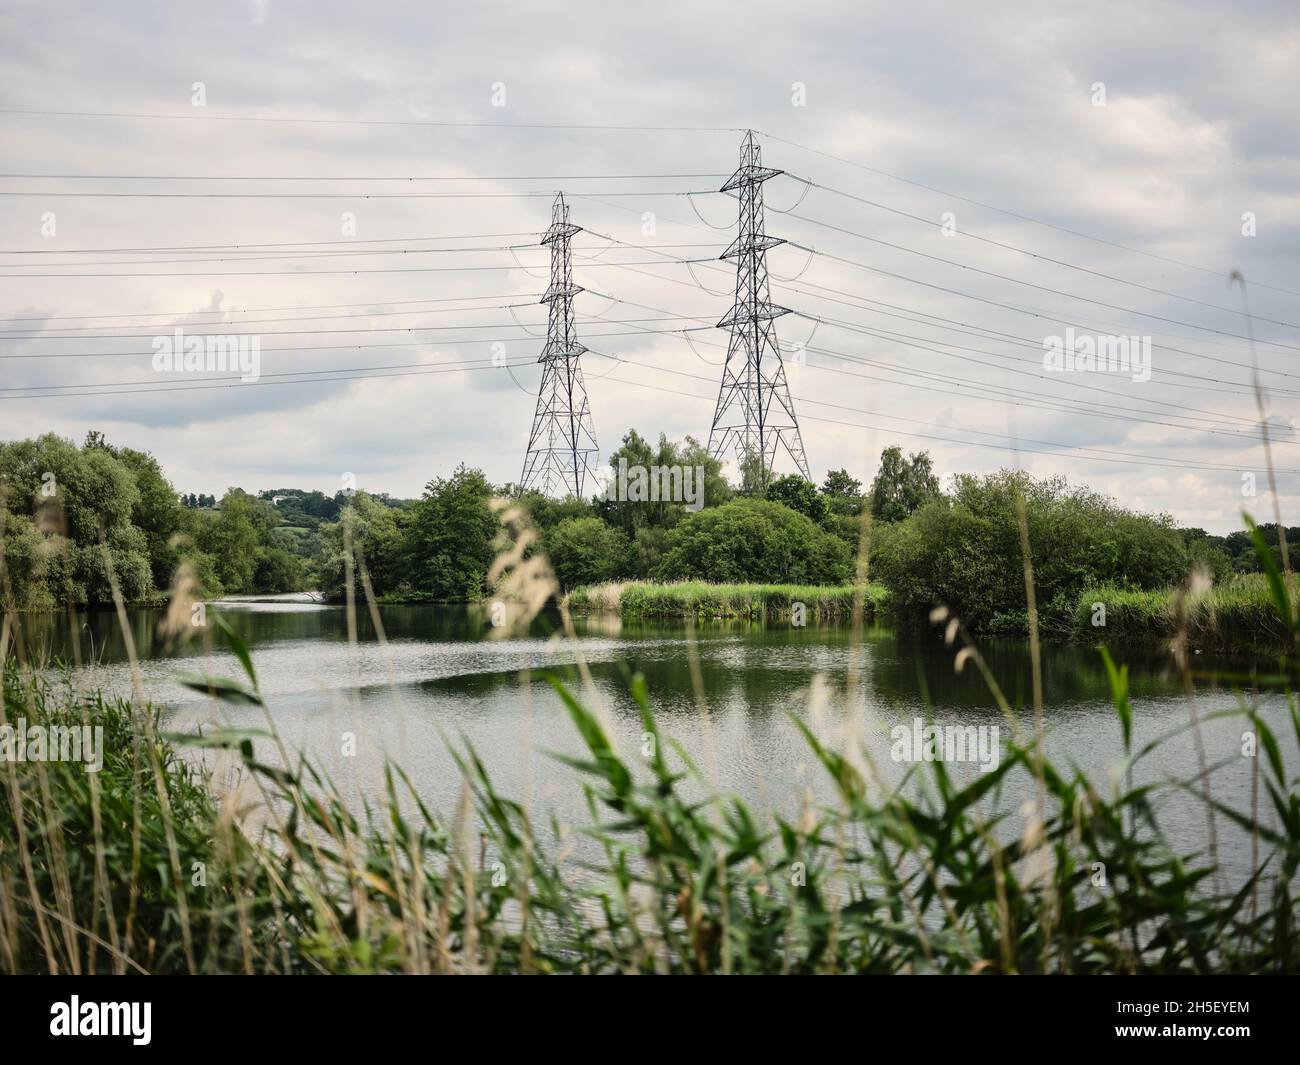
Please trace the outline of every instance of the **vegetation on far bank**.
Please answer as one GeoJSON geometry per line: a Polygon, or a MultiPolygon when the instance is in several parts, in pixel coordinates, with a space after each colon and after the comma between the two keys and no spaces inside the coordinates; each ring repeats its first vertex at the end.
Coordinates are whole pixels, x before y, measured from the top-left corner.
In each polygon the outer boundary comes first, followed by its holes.
{"type": "MultiPolygon", "coordinates": [[[[859,589],[855,586],[736,584],[716,584],[699,581],[660,583],[635,581],[578,587],[568,594],[563,602],[574,612],[616,612],[631,618],[680,617],[715,618],[749,618],[788,617],[796,603],[803,603],[808,619],[846,619],[852,616],[859,589]]],[[[881,585],[867,585],[860,590],[865,619],[870,620],[876,617],[887,594],[881,585]]]]}
{"type": "Polygon", "coordinates": [[[305,587],[306,563],[295,536],[270,502],[231,488],[216,507],[199,508],[197,497],[181,499],[151,454],[108,444],[99,433],[91,432],[81,448],[53,434],[0,446],[0,543],[6,563],[7,586],[0,590],[6,605],[25,610],[52,610],[70,602],[93,606],[110,604],[109,562],[126,602],[158,600],[179,564],[185,562],[205,595],[290,592],[305,587]]]}
{"type": "MultiPolygon", "coordinates": [[[[819,601],[855,581],[862,536],[868,536],[868,578],[889,592],[871,602],[883,617],[902,627],[923,625],[935,603],[948,604],[974,632],[1022,635],[1027,631],[1016,507],[1021,499],[1033,548],[1041,631],[1050,638],[1094,638],[1081,623],[1080,602],[1099,587],[1116,602],[1113,622],[1132,635],[1147,621],[1146,638],[1168,635],[1167,605],[1190,572],[1204,572],[1217,588],[1217,642],[1245,647],[1276,645],[1248,576],[1260,567],[1246,533],[1220,537],[1177,526],[1169,516],[1137,513],[1081,485],[1006,470],[985,476],[955,475],[941,487],[928,455],[887,448],[868,488],[844,470],[832,470],[820,487],[791,475],[763,484],[750,468],[734,486],[697,440],[649,442],[631,431],[608,458],[613,467],[695,467],[704,470],[698,510],[684,501],[552,498],[489,482],[481,471],[465,467],[429,482],[418,501],[342,490],[333,496],[287,488],[251,495],[233,487],[222,498],[176,493],[152,455],[111,446],[94,432],[80,448],[53,435],[0,446],[0,515],[11,586],[2,594],[20,609],[50,609],[65,602],[102,605],[109,600],[103,551],[107,549],[126,601],[155,600],[179,562],[187,562],[202,597],[317,589],[334,602],[344,600],[350,549],[354,600],[368,591],[380,602],[476,601],[495,594],[488,577],[499,529],[490,506],[496,496],[515,498],[528,512],[562,590],[577,604],[598,585],[799,585],[829,588],[819,601]]],[[[640,613],[767,614],[751,592],[735,593],[632,591],[621,608],[640,613]]],[[[1277,528],[1267,524],[1259,530],[1277,560],[1277,528]]]]}
{"type": "MultiPolygon", "coordinates": [[[[1246,654],[1270,655],[1288,649],[1293,636],[1274,606],[1269,580],[1262,574],[1241,575],[1222,585],[1193,579],[1189,588],[1142,590],[1111,586],[1086,588],[1079,596],[1072,614],[1070,636],[1082,642],[1117,644],[1121,642],[1170,642],[1182,631],[1196,651],[1213,650],[1246,654]]],[[[1292,598],[1300,599],[1300,581],[1291,579],[1292,598]]]]}

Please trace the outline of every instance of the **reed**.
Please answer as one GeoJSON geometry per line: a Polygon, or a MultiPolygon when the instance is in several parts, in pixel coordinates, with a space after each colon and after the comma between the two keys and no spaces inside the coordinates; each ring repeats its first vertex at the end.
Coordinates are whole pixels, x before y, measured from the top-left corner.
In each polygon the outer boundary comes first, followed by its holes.
{"type": "MultiPolygon", "coordinates": [[[[855,597],[860,590],[854,585],[824,586],[750,584],[719,584],[700,581],[658,582],[635,581],[582,587],[572,590],[566,598],[567,607],[576,612],[617,612],[628,618],[773,618],[789,616],[796,603],[803,603],[807,617],[846,620],[853,616],[855,597]]],[[[861,590],[867,619],[877,617],[887,594],[881,585],[868,584],[861,590]]]]}

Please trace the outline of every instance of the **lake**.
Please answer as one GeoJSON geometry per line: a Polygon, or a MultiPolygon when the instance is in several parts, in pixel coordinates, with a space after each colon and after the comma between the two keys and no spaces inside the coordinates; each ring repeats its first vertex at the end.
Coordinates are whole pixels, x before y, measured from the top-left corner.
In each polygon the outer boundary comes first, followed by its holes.
{"type": "MultiPolygon", "coordinates": [[[[575,618],[576,642],[555,635],[558,618],[542,615],[526,635],[492,640],[486,608],[480,606],[408,605],[381,607],[384,642],[363,612],[352,645],[345,610],[294,596],[213,603],[252,652],[270,718],[290,748],[304,750],[329,772],[345,795],[378,796],[385,753],[402,765],[431,809],[451,816],[462,782],[447,743],[473,743],[502,793],[571,825],[589,821],[577,775],[551,756],[582,752],[574,728],[539,670],[557,670],[581,691],[575,664],[580,653],[620,750],[635,760],[643,743],[642,726],[627,683],[634,672],[644,673],[662,734],[681,744],[707,779],[764,809],[794,818],[807,797],[827,801],[832,789],[790,716],[806,718],[825,741],[855,733],[866,741],[883,777],[896,782],[908,765],[893,760],[897,725],[910,734],[918,717],[940,726],[996,726],[1007,740],[1008,726],[975,667],[955,673],[952,653],[937,632],[902,634],[868,626],[858,646],[845,625],[714,620],[695,624],[632,622],[605,615],[575,618]],[[849,715],[842,694],[851,672],[860,678],[849,715]]],[[[1095,649],[1046,644],[1043,667],[1047,751],[1061,763],[1080,766],[1104,789],[1115,779],[1124,748],[1103,665],[1095,649]]],[[[148,697],[167,706],[167,727],[185,730],[217,721],[241,727],[265,727],[262,709],[219,705],[176,682],[181,669],[240,677],[240,667],[210,623],[180,657],[164,657],[153,632],[161,611],[132,607],[129,618],[148,697]]],[[[1136,780],[1184,778],[1196,771],[1188,704],[1168,651],[1119,647],[1115,658],[1129,666],[1136,746],[1165,732],[1177,735],[1136,770],[1136,780]]],[[[1248,809],[1252,759],[1242,755],[1243,721],[1211,715],[1240,705],[1239,695],[1208,679],[1198,679],[1194,699],[1203,727],[1216,797],[1248,809]]],[[[84,681],[125,694],[132,688],[124,640],[113,612],[95,612],[78,618],[84,681]]],[[[1024,640],[992,640],[980,646],[1027,732],[1032,733],[1029,655],[1024,640]]],[[[1204,808],[1181,793],[1167,792],[1159,805],[1166,830],[1182,851],[1205,846],[1204,808]]],[[[27,640],[56,655],[70,657],[71,643],[64,618],[26,617],[27,640]]],[[[1234,881],[1246,873],[1250,844],[1219,818],[1223,866],[1234,881]]],[[[1281,694],[1255,696],[1293,767],[1296,753],[1281,694]]],[[[1032,783],[1014,772],[994,804],[1014,813],[1008,824],[1015,831],[1020,804],[1032,794],[1032,783]]],[[[1198,673],[1244,668],[1243,663],[1196,657],[1198,673]]],[[[968,761],[948,766],[958,780],[970,780],[981,768],[968,761]]]]}

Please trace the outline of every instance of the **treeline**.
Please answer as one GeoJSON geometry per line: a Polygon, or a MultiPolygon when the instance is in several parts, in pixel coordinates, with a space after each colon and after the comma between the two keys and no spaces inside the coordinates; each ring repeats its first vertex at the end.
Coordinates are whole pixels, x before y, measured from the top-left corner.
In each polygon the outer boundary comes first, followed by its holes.
{"type": "MultiPolygon", "coordinates": [[[[220,499],[176,492],[150,454],[111,446],[96,432],[80,447],[55,436],[0,445],[0,492],[3,496],[4,597],[26,609],[42,609],[67,601],[96,604],[110,601],[105,549],[126,600],[150,600],[167,588],[180,561],[188,561],[205,596],[319,589],[330,598],[343,598],[349,554],[358,597],[367,578],[373,594],[393,601],[473,601],[491,594],[487,579],[501,528],[489,504],[494,497],[518,498],[528,510],[562,589],[628,580],[721,582],[731,584],[842,585],[855,579],[862,529],[870,527],[869,577],[887,588],[887,611],[900,623],[921,622],[936,603],[946,604],[978,632],[1023,632],[1027,623],[1017,508],[1023,499],[1043,627],[1067,632],[1081,592],[1094,586],[1138,591],[1169,588],[1200,567],[1221,584],[1257,567],[1244,532],[1220,537],[1177,526],[1168,515],[1137,514],[1082,486],[1005,471],[987,476],[956,475],[943,490],[928,455],[887,448],[869,488],[843,470],[831,471],[819,487],[793,475],[763,485],[751,466],[733,486],[697,440],[650,442],[632,430],[607,460],[613,469],[702,469],[699,488],[676,499],[643,499],[635,491],[559,500],[489,482],[482,471],[462,465],[450,476],[430,480],[418,501],[373,494],[274,489],[252,495],[233,487],[220,499]]],[[[1264,538],[1276,546],[1278,530],[1269,525],[1264,538]]],[[[1299,528],[1286,531],[1300,552],[1299,528]]]]}
{"type": "MultiPolygon", "coordinates": [[[[854,511],[858,502],[829,493],[835,502],[798,477],[781,478],[764,490],[732,487],[698,441],[673,442],[662,436],[654,445],[632,430],[609,457],[609,466],[703,469],[703,479],[695,507],[686,500],[603,498],[554,500],[509,484],[494,487],[480,471],[462,466],[449,477],[430,481],[420,501],[389,506],[358,492],[339,522],[321,528],[322,549],[317,569],[323,592],[335,598],[344,592],[346,545],[350,542],[378,597],[418,600],[475,599],[487,594],[486,576],[495,552],[500,527],[488,504],[494,496],[517,498],[527,507],[560,584],[566,589],[613,580],[636,579],[823,584],[841,584],[852,577],[851,542],[838,534],[837,515],[854,511]]],[[[360,566],[354,574],[358,595],[362,593],[360,566]]]]}
{"type": "Polygon", "coordinates": [[[1224,578],[1232,571],[1228,557],[1206,537],[1178,528],[1169,516],[1134,513],[1083,486],[1071,486],[1062,478],[1035,479],[1022,472],[1003,471],[987,476],[956,475],[949,490],[920,502],[903,520],[877,522],[873,528],[871,574],[888,589],[888,612],[898,622],[922,624],[935,604],[945,605],[975,632],[1025,633],[1028,621],[1018,506],[1023,505],[1033,567],[1036,600],[1043,630],[1068,635],[1078,598],[1085,588],[1101,586],[1139,590],[1164,589],[1182,582],[1199,565],[1224,578]]]}
{"type": "Polygon", "coordinates": [[[22,610],[54,609],[70,601],[91,606],[111,603],[110,567],[126,602],[150,601],[162,596],[182,562],[189,563],[204,596],[301,590],[309,581],[309,565],[273,504],[234,487],[204,510],[190,505],[175,490],[152,455],[106,442],[101,434],[92,431],[81,447],[55,435],[0,445],[0,597],[22,610]]]}

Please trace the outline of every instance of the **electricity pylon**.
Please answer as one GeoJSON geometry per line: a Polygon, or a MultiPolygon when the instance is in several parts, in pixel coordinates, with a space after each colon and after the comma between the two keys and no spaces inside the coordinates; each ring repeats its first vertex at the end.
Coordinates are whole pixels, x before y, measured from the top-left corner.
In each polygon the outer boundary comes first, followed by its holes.
{"type": "Polygon", "coordinates": [[[572,298],[583,289],[572,282],[571,239],[582,228],[569,222],[569,209],[561,192],[554,200],[551,225],[543,235],[541,245],[551,247],[550,283],[540,302],[549,305],[547,341],[539,360],[543,368],[536,408],[520,483],[521,489],[537,489],[549,496],[568,491],[581,499],[588,475],[595,476],[595,464],[598,453],[587,394],[578,358],[588,349],[577,340],[572,298]]]}
{"type": "Polygon", "coordinates": [[[783,447],[804,479],[812,480],[778,344],[774,320],[790,311],[771,302],[766,252],[785,240],[765,235],[762,184],[783,172],[762,166],[759,146],[750,130],[741,144],[739,167],[720,191],[736,191],[739,204],[739,234],[720,258],[736,260],[735,300],[732,309],[717,325],[731,331],[718,399],[709,438],[709,454],[722,461],[734,451],[743,476],[748,465],[758,460],[761,485],[768,484],[779,448],[783,447]]]}

